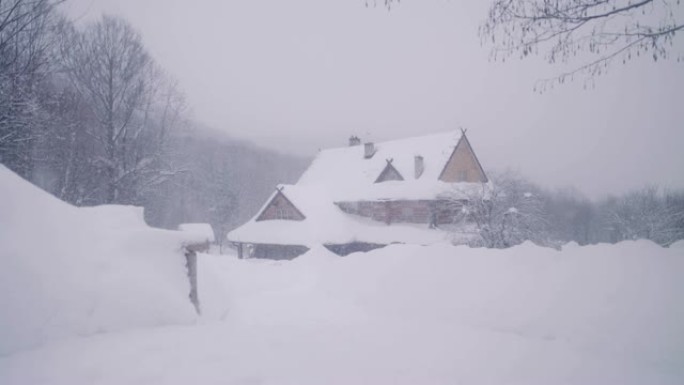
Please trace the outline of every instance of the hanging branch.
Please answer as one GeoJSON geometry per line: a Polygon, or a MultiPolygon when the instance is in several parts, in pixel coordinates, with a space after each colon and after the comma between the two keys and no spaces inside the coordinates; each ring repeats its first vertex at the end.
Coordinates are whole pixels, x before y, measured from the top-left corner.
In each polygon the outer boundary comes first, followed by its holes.
{"type": "MultiPolygon", "coordinates": [[[[543,91],[547,86],[581,77],[587,82],[593,82],[594,78],[607,72],[609,66],[617,59],[624,64],[638,56],[649,55],[656,61],[670,57],[675,35],[684,29],[684,21],[681,16],[681,0],[573,0],[495,0],[489,11],[488,18],[480,27],[479,32],[482,42],[493,45],[490,59],[504,61],[511,57],[525,58],[533,54],[543,56],[548,63],[566,63],[573,65],[572,69],[551,78],[540,80],[534,88],[543,91]],[[587,58],[584,64],[573,64],[577,57],[587,58]]],[[[678,62],[683,59],[681,51],[677,57],[678,62]]]]}

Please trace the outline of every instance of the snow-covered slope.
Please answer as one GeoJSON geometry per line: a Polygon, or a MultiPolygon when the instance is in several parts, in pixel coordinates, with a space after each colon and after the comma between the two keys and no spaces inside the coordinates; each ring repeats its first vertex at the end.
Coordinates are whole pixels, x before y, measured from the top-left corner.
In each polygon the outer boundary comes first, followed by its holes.
{"type": "Polygon", "coordinates": [[[89,208],[77,208],[62,202],[27,182],[0,164],[0,337],[0,354],[38,345],[51,339],[133,328],[192,322],[196,316],[188,299],[189,287],[181,247],[184,242],[194,242],[192,235],[149,228],[144,222],[142,208],[119,206],[105,206],[89,208]]]}

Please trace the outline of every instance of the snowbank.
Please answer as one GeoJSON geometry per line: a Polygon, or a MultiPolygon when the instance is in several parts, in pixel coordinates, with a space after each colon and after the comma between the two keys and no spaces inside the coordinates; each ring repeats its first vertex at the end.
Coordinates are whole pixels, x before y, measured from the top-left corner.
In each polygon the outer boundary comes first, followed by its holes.
{"type": "Polygon", "coordinates": [[[526,244],[506,250],[473,249],[447,245],[419,246],[397,245],[341,258],[318,246],[293,261],[242,260],[229,256],[199,254],[199,279],[203,316],[196,325],[128,331],[53,343],[35,351],[0,358],[0,384],[56,383],[61,384],[267,384],[563,384],[678,385],[684,383],[684,258],[683,248],[662,248],[648,241],[582,247],[567,244],[561,251],[526,244]]]}
{"type": "Polygon", "coordinates": [[[136,207],[112,206],[77,208],[62,202],[25,181],[4,167],[0,166],[0,302],[0,354],[38,345],[51,339],[133,328],[192,322],[196,316],[188,299],[189,287],[181,248],[184,242],[197,242],[196,237],[186,234],[149,228],[143,220],[142,209],[136,207]]]}
{"type": "Polygon", "coordinates": [[[446,244],[427,246],[396,245],[343,258],[336,257],[324,248],[317,248],[292,261],[238,260],[206,256],[199,270],[211,287],[225,286],[222,298],[206,298],[203,304],[208,316],[219,316],[256,340],[234,348],[245,355],[229,366],[236,376],[252,374],[265,383],[397,383],[684,384],[684,250],[666,249],[646,240],[612,245],[581,246],[567,245],[560,251],[527,243],[507,250],[459,248],[446,244]],[[282,369],[289,367],[304,367],[299,371],[282,369]]]}
{"type": "Polygon", "coordinates": [[[213,243],[215,240],[214,232],[210,224],[206,223],[185,223],[178,226],[178,230],[192,235],[194,237],[201,239],[205,242],[213,243]]]}

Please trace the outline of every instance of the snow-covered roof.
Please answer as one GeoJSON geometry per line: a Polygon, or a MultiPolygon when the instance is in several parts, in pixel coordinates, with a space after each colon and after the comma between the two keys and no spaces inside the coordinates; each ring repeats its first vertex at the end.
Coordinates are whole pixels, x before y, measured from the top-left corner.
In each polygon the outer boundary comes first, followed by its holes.
{"type": "Polygon", "coordinates": [[[432,244],[448,240],[448,234],[440,230],[430,229],[424,224],[393,224],[389,226],[384,223],[361,217],[344,213],[333,202],[328,188],[318,185],[314,186],[280,185],[281,191],[307,218],[301,221],[281,220],[273,220],[257,221],[256,219],[277,192],[272,195],[262,209],[248,223],[228,233],[228,239],[234,242],[276,244],[292,244],[310,246],[324,244],[343,244],[353,242],[362,242],[388,244],[393,243],[432,244]]]}
{"type": "Polygon", "coordinates": [[[195,236],[200,239],[203,239],[203,242],[214,242],[214,232],[210,224],[206,223],[185,223],[179,225],[178,228],[179,231],[195,236]]]}
{"type": "Polygon", "coordinates": [[[447,183],[440,181],[439,177],[462,135],[460,131],[447,132],[377,143],[374,144],[375,152],[371,158],[364,158],[364,145],[321,150],[297,183],[298,186],[324,186],[329,189],[331,198],[336,202],[365,200],[434,199],[439,195],[445,193],[453,194],[462,193],[464,198],[473,193],[481,192],[483,184],[479,183],[447,183]],[[403,176],[404,180],[374,183],[386,166],[388,160],[392,160],[392,166],[403,176]],[[423,171],[419,178],[415,177],[415,156],[423,157],[423,171]]]}

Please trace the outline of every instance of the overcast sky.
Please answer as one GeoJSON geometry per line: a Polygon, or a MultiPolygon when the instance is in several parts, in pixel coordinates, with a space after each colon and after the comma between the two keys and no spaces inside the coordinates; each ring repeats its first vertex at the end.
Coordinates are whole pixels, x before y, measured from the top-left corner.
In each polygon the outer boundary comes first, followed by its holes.
{"type": "MultiPolygon", "coordinates": [[[[684,189],[684,64],[673,61],[655,64],[648,60],[613,66],[609,75],[598,78],[594,89],[585,90],[581,81],[540,94],[533,92],[534,80],[555,75],[561,70],[537,60],[493,63],[488,60],[488,47],[481,47],[476,29],[486,15],[488,0],[404,0],[390,12],[380,6],[366,8],[364,0],[69,0],[64,9],[82,22],[95,19],[104,12],[125,17],[142,33],[145,44],[162,67],[179,80],[188,97],[194,119],[233,135],[282,152],[312,156],[318,149],[345,145],[352,133],[372,142],[466,127],[484,169],[512,168],[548,187],[575,186],[592,198],[654,183],[684,189]]],[[[684,39],[680,34],[675,41],[675,51],[684,52],[684,39]]]]}

